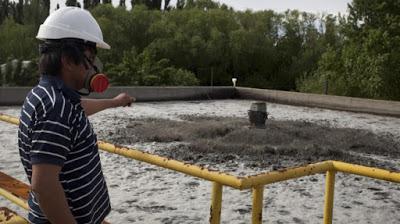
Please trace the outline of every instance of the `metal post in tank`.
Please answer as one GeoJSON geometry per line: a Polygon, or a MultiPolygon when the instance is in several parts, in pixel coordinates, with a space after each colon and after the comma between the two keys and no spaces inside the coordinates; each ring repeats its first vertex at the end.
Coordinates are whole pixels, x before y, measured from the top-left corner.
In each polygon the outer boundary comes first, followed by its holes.
{"type": "Polygon", "coordinates": [[[267,117],[268,119],[268,114],[266,108],[266,103],[264,102],[254,102],[256,103],[252,103],[249,112],[248,110],[248,115],[251,127],[260,128],[265,128],[265,124],[267,117]]]}

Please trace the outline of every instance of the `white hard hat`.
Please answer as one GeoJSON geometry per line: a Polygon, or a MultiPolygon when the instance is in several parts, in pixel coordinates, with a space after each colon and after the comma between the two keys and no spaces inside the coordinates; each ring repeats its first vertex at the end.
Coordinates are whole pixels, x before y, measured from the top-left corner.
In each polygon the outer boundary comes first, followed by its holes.
{"type": "Polygon", "coordinates": [[[87,11],[83,9],[76,7],[63,7],[54,12],[49,15],[45,21],[40,27],[36,38],[42,40],[52,39],[75,38],[96,43],[96,46],[100,48],[109,49],[112,47],[103,41],[103,37],[102,32],[98,24],[92,15],[87,11]]]}

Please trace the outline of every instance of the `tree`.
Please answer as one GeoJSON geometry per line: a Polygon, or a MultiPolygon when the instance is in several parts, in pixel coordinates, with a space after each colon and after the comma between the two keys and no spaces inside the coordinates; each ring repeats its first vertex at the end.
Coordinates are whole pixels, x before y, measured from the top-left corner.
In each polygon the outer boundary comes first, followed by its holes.
{"type": "Polygon", "coordinates": [[[68,6],[77,6],[77,2],[78,4],[77,0],[66,0],[65,5],[68,6]]]}
{"type": "Polygon", "coordinates": [[[23,4],[24,4],[23,0],[19,0],[15,7],[15,10],[14,19],[17,23],[22,24],[23,24],[23,17],[24,19],[23,10],[23,4]]]}
{"type": "Polygon", "coordinates": [[[49,14],[50,8],[50,0],[30,0],[26,1],[23,8],[24,16],[24,24],[30,24],[34,25],[35,29],[38,29],[41,24],[42,24],[49,14]]]}
{"type": "Polygon", "coordinates": [[[119,7],[127,8],[126,7],[125,0],[120,0],[119,3],[119,7]]]}
{"type": "MultiPolygon", "coordinates": [[[[87,10],[91,9],[100,4],[100,0],[83,0],[83,8],[87,10]]],[[[74,1],[78,2],[74,5],[71,6],[76,6],[80,8],[82,8],[82,7],[81,3],[76,0],[74,0],[74,1]]],[[[68,1],[70,0],[66,0],[68,1]]],[[[105,0],[107,1],[109,0],[105,0]]],[[[106,1],[105,3],[107,3],[106,1]]]]}
{"type": "MultiPolygon", "coordinates": [[[[391,99],[400,99],[400,38],[399,3],[393,1],[363,0],[354,0],[349,7],[349,16],[318,15],[296,11],[288,11],[281,13],[271,11],[236,11],[223,4],[209,0],[177,0],[176,9],[169,7],[170,0],[131,0],[133,10],[125,10],[125,0],[120,0],[119,7],[113,7],[110,0],[92,0],[83,0],[83,7],[90,10],[102,28],[104,39],[113,47],[107,51],[99,50],[98,55],[106,63],[105,72],[109,73],[114,84],[155,85],[190,85],[194,84],[209,85],[230,85],[231,76],[238,77],[243,86],[323,93],[327,82],[329,94],[391,99]]],[[[39,27],[49,14],[50,0],[0,0],[0,64],[16,59],[35,61],[37,56],[35,36],[39,27]]],[[[67,0],[67,5],[79,6],[77,0],[67,0]]],[[[25,76],[23,68],[21,77],[25,76]]]]}
{"type": "Polygon", "coordinates": [[[39,78],[40,76],[37,67],[38,65],[32,61],[24,61],[26,62],[22,62],[22,66],[21,71],[18,75],[18,76],[15,82],[16,82],[16,85],[21,86],[33,86],[38,83],[39,78]]]}
{"type": "Polygon", "coordinates": [[[91,7],[91,0],[83,0],[83,5],[84,9],[90,9],[91,7]]]}
{"type": "Polygon", "coordinates": [[[50,4],[50,0],[42,0],[42,5],[44,12],[44,13],[47,19],[48,14],[49,16],[50,4]]]}
{"type": "Polygon", "coordinates": [[[219,3],[212,0],[187,0],[185,4],[185,7],[190,8],[196,8],[204,10],[215,9],[219,8],[220,6],[220,4],[219,3]]]}
{"type": "Polygon", "coordinates": [[[37,32],[33,25],[24,25],[16,23],[12,18],[7,18],[0,26],[0,64],[4,63],[8,58],[12,58],[9,60],[16,58],[22,59],[23,58],[33,58],[37,53],[36,49],[35,36],[35,32],[37,32]]]}
{"type": "Polygon", "coordinates": [[[378,98],[395,99],[400,99],[400,91],[398,87],[400,84],[400,69],[398,65],[400,62],[400,44],[399,40],[400,30],[400,18],[398,13],[400,10],[400,2],[396,1],[380,1],[376,0],[372,1],[358,0],[354,0],[349,6],[349,11],[348,22],[344,26],[344,34],[346,38],[342,52],[345,71],[350,80],[358,84],[355,95],[378,98]]]}
{"type": "MultiPolygon", "coordinates": [[[[161,10],[162,2],[162,0],[131,0],[132,9],[138,5],[145,5],[148,9],[153,10],[161,10]]],[[[170,1],[168,0],[166,0],[164,6],[166,6],[168,7],[170,1]]]]}
{"type": "Polygon", "coordinates": [[[90,0],[89,8],[91,8],[95,7],[100,4],[100,0],[90,0]]]}
{"type": "Polygon", "coordinates": [[[130,52],[126,52],[121,64],[112,67],[109,74],[113,83],[117,84],[128,85],[126,84],[135,85],[157,86],[168,85],[172,85],[176,86],[185,85],[197,85],[198,81],[192,72],[182,69],[176,69],[175,67],[168,65],[170,64],[168,59],[163,59],[156,61],[154,56],[150,51],[145,51],[138,55],[136,49],[133,48],[130,52]]]}
{"type": "Polygon", "coordinates": [[[164,8],[162,9],[166,10],[170,10],[171,9],[170,5],[169,5],[171,0],[164,0],[164,8]]]}
{"type": "Polygon", "coordinates": [[[300,89],[311,91],[317,90],[324,80],[329,82],[329,92],[334,94],[361,97],[392,99],[400,99],[400,78],[400,69],[398,65],[400,62],[400,44],[399,40],[400,28],[400,18],[398,13],[400,10],[400,2],[394,1],[382,1],[374,0],[370,1],[362,0],[354,0],[349,6],[349,14],[346,19],[339,17],[339,24],[337,25],[334,17],[326,17],[324,38],[325,42],[328,46],[328,50],[323,54],[318,64],[318,68],[314,74],[308,78],[303,79],[304,82],[299,82],[300,89]],[[312,79],[319,84],[314,86],[312,79]]]}
{"type": "Polygon", "coordinates": [[[0,0],[0,7],[1,5],[0,12],[0,24],[2,24],[2,23],[5,19],[9,17],[10,4],[9,0],[0,0]]]}
{"type": "Polygon", "coordinates": [[[185,0],[177,0],[176,4],[176,8],[179,9],[183,9],[185,5],[185,0]]]}

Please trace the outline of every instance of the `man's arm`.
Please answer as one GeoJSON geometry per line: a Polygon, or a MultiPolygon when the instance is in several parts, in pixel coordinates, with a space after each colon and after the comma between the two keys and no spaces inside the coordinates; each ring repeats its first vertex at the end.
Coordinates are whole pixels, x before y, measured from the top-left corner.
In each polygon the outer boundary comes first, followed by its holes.
{"type": "Polygon", "coordinates": [[[46,164],[33,164],[32,167],[32,190],[39,203],[40,207],[42,211],[46,217],[51,223],[76,224],[76,222],[68,206],[64,191],[61,184],[59,180],[59,174],[61,167],[56,165],[46,164]]]}
{"type": "Polygon", "coordinates": [[[117,96],[111,99],[86,99],[86,98],[81,100],[81,105],[83,108],[87,116],[91,115],[103,110],[110,108],[122,106],[130,106],[133,101],[134,103],[135,99],[135,98],[130,96],[126,93],[122,93],[117,96]]]}

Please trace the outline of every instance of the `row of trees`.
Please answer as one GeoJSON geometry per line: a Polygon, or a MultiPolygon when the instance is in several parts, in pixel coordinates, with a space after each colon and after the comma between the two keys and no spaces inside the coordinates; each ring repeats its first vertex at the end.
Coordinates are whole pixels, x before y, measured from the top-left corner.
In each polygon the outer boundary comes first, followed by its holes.
{"type": "MultiPolygon", "coordinates": [[[[294,11],[279,13],[272,11],[235,11],[226,5],[208,0],[178,0],[175,6],[171,6],[169,1],[151,0],[131,0],[132,10],[126,10],[125,1],[121,0],[118,7],[113,7],[109,1],[101,1],[83,0],[84,7],[89,9],[96,18],[102,28],[105,40],[113,47],[110,51],[100,50],[98,55],[106,64],[105,68],[115,85],[231,85],[231,77],[237,77],[239,85],[255,87],[329,94],[400,100],[400,67],[400,35],[400,2],[393,0],[388,1],[374,0],[354,0],[349,6],[349,14],[345,16],[319,15],[294,11]]],[[[37,42],[34,38],[39,24],[34,18],[44,19],[47,15],[29,11],[36,6],[45,9],[44,1],[36,0],[30,0],[11,4],[22,4],[22,13],[9,13],[4,17],[3,6],[0,10],[0,63],[14,58],[25,59],[35,59],[37,55],[37,42]]],[[[68,0],[66,5],[77,5],[77,1],[68,0]]],[[[1,5],[7,0],[0,0],[1,5]]]]}
{"type": "Polygon", "coordinates": [[[179,8],[167,11],[149,10],[144,6],[136,6],[130,11],[105,5],[94,8],[92,12],[99,22],[107,39],[113,47],[110,51],[100,51],[100,57],[108,63],[109,73],[118,84],[126,83],[130,78],[132,84],[146,84],[136,79],[142,80],[141,74],[148,74],[152,72],[145,68],[147,64],[156,67],[161,64],[183,69],[195,74],[201,85],[231,85],[231,77],[237,77],[241,85],[289,90],[296,90],[296,80],[304,74],[311,74],[316,70],[318,60],[328,44],[336,45],[338,41],[338,32],[335,26],[337,19],[332,16],[322,16],[318,17],[312,14],[291,11],[281,14],[272,11],[250,12],[237,12],[227,7],[211,1],[199,1],[185,4],[179,8]]]}
{"type": "Polygon", "coordinates": [[[299,90],[305,91],[320,92],[321,82],[328,80],[331,88],[329,92],[340,95],[400,100],[400,22],[400,2],[393,0],[388,1],[372,0],[354,0],[349,7],[349,14],[345,21],[342,21],[338,27],[340,28],[341,40],[340,44],[336,46],[327,46],[326,50],[319,60],[317,70],[310,76],[305,78],[299,90]]]}

